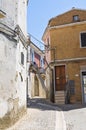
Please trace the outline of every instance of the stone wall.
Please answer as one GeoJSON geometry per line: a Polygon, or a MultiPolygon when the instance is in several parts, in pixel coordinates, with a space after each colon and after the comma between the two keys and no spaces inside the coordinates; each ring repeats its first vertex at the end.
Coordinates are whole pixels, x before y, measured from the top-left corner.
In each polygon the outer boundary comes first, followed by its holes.
{"type": "MultiPolygon", "coordinates": [[[[84,56],[85,58],[86,54],[86,49],[81,48],[80,35],[81,32],[85,32],[86,31],[85,27],[86,29],[86,24],[79,24],[79,26],[76,22],[76,24],[72,26],[68,26],[61,28],[56,29],[52,29],[50,30],[50,34],[51,48],[55,48],[55,59],[62,60],[62,59],[73,58],[83,57],[84,56]]],[[[53,50],[49,51],[51,52],[51,60],[54,60],[54,54],[53,50]]]]}
{"type": "MultiPolygon", "coordinates": [[[[26,89],[27,81],[26,83],[27,76],[27,72],[26,74],[27,68],[26,64],[27,56],[27,51],[20,40],[16,36],[17,40],[17,41],[10,38],[9,38],[10,36],[9,35],[4,33],[0,33],[0,129],[4,129],[7,127],[8,127],[17,121],[26,111],[26,89]],[[22,59],[21,52],[23,56],[23,59],[22,59]],[[23,60],[23,62],[22,64],[21,59],[23,60]]],[[[16,1],[18,0],[12,1],[10,0],[6,1],[4,0],[2,1],[4,10],[6,14],[6,17],[2,19],[0,19],[0,22],[4,23],[7,26],[11,28],[9,29],[14,29],[17,24],[21,27],[21,29],[26,37],[27,31],[26,32],[27,26],[26,22],[27,16],[27,0],[22,0],[16,1]]]]}
{"type": "MultiPolygon", "coordinates": [[[[47,45],[47,40],[49,37],[49,44],[50,50],[46,52],[46,57],[47,61],[52,62],[53,69],[56,66],[65,65],[65,71],[66,81],[70,80],[74,80],[75,82],[75,96],[74,94],[71,98],[71,103],[80,102],[81,104],[83,95],[82,86],[82,82],[81,67],[86,65],[86,47],[82,48],[81,45],[81,32],[86,32],[86,11],[84,10],[82,10],[74,9],[67,12],[55,17],[51,19],[50,20],[48,25],[44,33],[43,38],[43,39],[47,45]],[[73,21],[73,16],[74,16],[77,15],[79,16],[79,21],[73,21]],[[47,57],[47,55],[48,55],[50,56],[47,57]],[[79,60],[80,59],[82,60],[79,60]]],[[[46,83],[48,85],[50,81],[50,77],[46,83]]],[[[54,88],[55,86],[55,80],[53,86],[54,88]]],[[[85,72],[86,70],[86,66],[84,70],[85,72]]],[[[54,75],[54,81],[55,79],[55,73],[54,75]]],[[[47,75],[48,76],[49,76],[48,72],[47,75]]]]}

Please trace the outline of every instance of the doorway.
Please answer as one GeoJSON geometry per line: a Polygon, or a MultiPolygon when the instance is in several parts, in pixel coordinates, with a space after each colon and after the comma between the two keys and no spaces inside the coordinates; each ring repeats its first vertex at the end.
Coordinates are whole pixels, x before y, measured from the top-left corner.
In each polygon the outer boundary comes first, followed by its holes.
{"type": "Polygon", "coordinates": [[[35,79],[34,90],[35,88],[34,92],[34,96],[39,96],[39,82],[37,76],[35,74],[35,79]]]}
{"type": "Polygon", "coordinates": [[[55,91],[60,91],[65,90],[66,79],[65,72],[65,65],[60,65],[62,66],[55,66],[55,91]]]}
{"type": "Polygon", "coordinates": [[[82,73],[82,84],[83,96],[83,103],[86,103],[86,71],[85,71],[83,72],[82,73]]]}

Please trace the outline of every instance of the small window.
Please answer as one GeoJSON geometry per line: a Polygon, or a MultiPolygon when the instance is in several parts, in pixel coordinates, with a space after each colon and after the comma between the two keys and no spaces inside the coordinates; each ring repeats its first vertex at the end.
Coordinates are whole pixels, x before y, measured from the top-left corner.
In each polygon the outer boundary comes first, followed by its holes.
{"type": "Polygon", "coordinates": [[[21,82],[23,82],[23,78],[21,73],[19,71],[20,79],[21,77],[21,82]]]}
{"type": "Polygon", "coordinates": [[[79,21],[79,16],[78,15],[74,15],[73,17],[73,21],[79,21]]]}
{"type": "Polygon", "coordinates": [[[32,59],[31,57],[33,63],[34,61],[34,53],[32,51],[32,59]]]}
{"type": "Polygon", "coordinates": [[[40,67],[44,66],[43,65],[43,60],[41,58],[40,63],[40,67]]]}
{"type": "Polygon", "coordinates": [[[86,31],[85,33],[81,33],[81,47],[86,47],[86,31]]]}
{"type": "Polygon", "coordinates": [[[21,54],[21,64],[24,65],[24,55],[22,51],[21,54]]]}

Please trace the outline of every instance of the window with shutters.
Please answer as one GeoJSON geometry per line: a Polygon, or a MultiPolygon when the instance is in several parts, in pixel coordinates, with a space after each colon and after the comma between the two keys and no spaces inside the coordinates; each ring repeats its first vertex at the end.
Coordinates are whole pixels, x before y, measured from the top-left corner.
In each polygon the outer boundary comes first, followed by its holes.
{"type": "Polygon", "coordinates": [[[86,32],[84,32],[80,34],[81,42],[81,47],[85,47],[86,49],[86,32]]]}

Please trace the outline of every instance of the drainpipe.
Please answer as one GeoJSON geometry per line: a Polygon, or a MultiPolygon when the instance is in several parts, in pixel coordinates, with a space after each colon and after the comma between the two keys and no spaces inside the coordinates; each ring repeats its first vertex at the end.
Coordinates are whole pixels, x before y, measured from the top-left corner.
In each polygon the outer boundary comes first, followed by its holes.
{"type": "MultiPolygon", "coordinates": [[[[50,64],[48,64],[48,63],[45,59],[47,66],[45,69],[45,72],[49,66],[49,68],[52,74],[52,86],[51,85],[50,83],[50,87],[51,89],[49,90],[51,91],[50,94],[50,101],[51,99],[53,103],[54,102],[55,96],[55,67],[53,70],[50,66],[50,64]],[[53,88],[51,88],[52,87],[53,85],[53,88]]],[[[48,48],[47,50],[49,51],[53,51],[53,56],[54,62],[55,64],[55,55],[56,47],[52,48],[48,48]]]]}
{"type": "MultiPolygon", "coordinates": [[[[52,91],[53,91],[53,98],[54,98],[53,102],[55,102],[55,66],[52,71],[51,69],[52,72],[53,70],[52,74],[53,78],[52,76],[52,81],[53,87],[54,87],[52,91]]],[[[56,47],[52,48],[49,50],[53,51],[53,55],[54,63],[55,63],[56,56],[55,58],[56,47]]]]}

